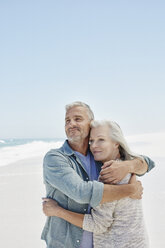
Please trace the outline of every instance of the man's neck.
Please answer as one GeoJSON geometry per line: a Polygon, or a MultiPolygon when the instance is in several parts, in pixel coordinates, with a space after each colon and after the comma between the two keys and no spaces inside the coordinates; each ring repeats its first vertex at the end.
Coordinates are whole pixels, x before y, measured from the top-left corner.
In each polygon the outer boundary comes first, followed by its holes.
{"type": "Polygon", "coordinates": [[[71,143],[73,142],[68,141],[69,144],[72,149],[73,150],[78,152],[86,156],[87,154],[89,141],[88,140],[84,140],[84,141],[77,142],[71,143]]]}

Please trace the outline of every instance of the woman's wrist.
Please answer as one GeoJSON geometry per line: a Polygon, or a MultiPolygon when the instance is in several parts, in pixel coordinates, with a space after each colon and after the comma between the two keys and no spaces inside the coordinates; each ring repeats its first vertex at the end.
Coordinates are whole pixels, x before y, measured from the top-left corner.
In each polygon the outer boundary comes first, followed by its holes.
{"type": "Polygon", "coordinates": [[[59,208],[57,212],[56,210],[56,217],[62,218],[66,210],[64,208],[60,207],[59,208]]]}

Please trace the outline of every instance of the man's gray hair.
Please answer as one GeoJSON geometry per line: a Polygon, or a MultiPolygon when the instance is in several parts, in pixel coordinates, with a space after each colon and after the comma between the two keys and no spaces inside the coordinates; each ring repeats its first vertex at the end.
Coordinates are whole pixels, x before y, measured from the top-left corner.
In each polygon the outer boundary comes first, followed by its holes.
{"type": "Polygon", "coordinates": [[[87,111],[88,116],[90,120],[90,121],[94,120],[94,116],[93,112],[90,107],[90,106],[85,103],[84,103],[80,101],[77,101],[70,104],[67,104],[65,107],[66,112],[70,109],[77,106],[80,107],[84,107],[87,111]]]}

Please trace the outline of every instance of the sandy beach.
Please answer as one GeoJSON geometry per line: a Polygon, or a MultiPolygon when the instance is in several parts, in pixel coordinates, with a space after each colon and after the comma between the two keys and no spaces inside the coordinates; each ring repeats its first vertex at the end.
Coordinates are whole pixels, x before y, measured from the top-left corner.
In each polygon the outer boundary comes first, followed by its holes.
{"type": "Polygon", "coordinates": [[[44,243],[40,238],[41,232],[45,221],[45,217],[42,213],[41,201],[42,203],[41,197],[45,195],[44,186],[42,180],[42,157],[39,157],[31,159],[23,160],[7,166],[0,167],[0,194],[1,198],[0,211],[0,246],[6,248],[23,248],[39,248],[46,247],[44,243]]]}
{"type": "MultiPolygon", "coordinates": [[[[0,211],[0,246],[4,248],[23,248],[41,248],[45,247],[45,243],[40,238],[42,230],[46,217],[42,214],[41,197],[46,195],[42,178],[42,162],[43,156],[34,158],[23,160],[17,162],[0,168],[0,194],[1,198],[0,211]]],[[[151,245],[149,246],[152,248],[165,248],[165,243],[164,233],[165,227],[165,215],[164,211],[165,207],[165,202],[164,181],[163,183],[165,169],[163,165],[163,159],[155,158],[157,166],[150,174],[145,175],[142,179],[144,190],[143,203],[145,219],[151,245]]]]}

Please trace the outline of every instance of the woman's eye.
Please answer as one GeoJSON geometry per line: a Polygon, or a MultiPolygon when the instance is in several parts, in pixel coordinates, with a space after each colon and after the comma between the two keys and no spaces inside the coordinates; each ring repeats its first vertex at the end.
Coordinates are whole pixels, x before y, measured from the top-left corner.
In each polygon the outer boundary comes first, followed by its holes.
{"type": "Polygon", "coordinates": [[[90,146],[93,142],[93,140],[89,140],[89,144],[90,146]]]}
{"type": "Polygon", "coordinates": [[[104,139],[99,139],[100,142],[104,142],[104,139]]]}

